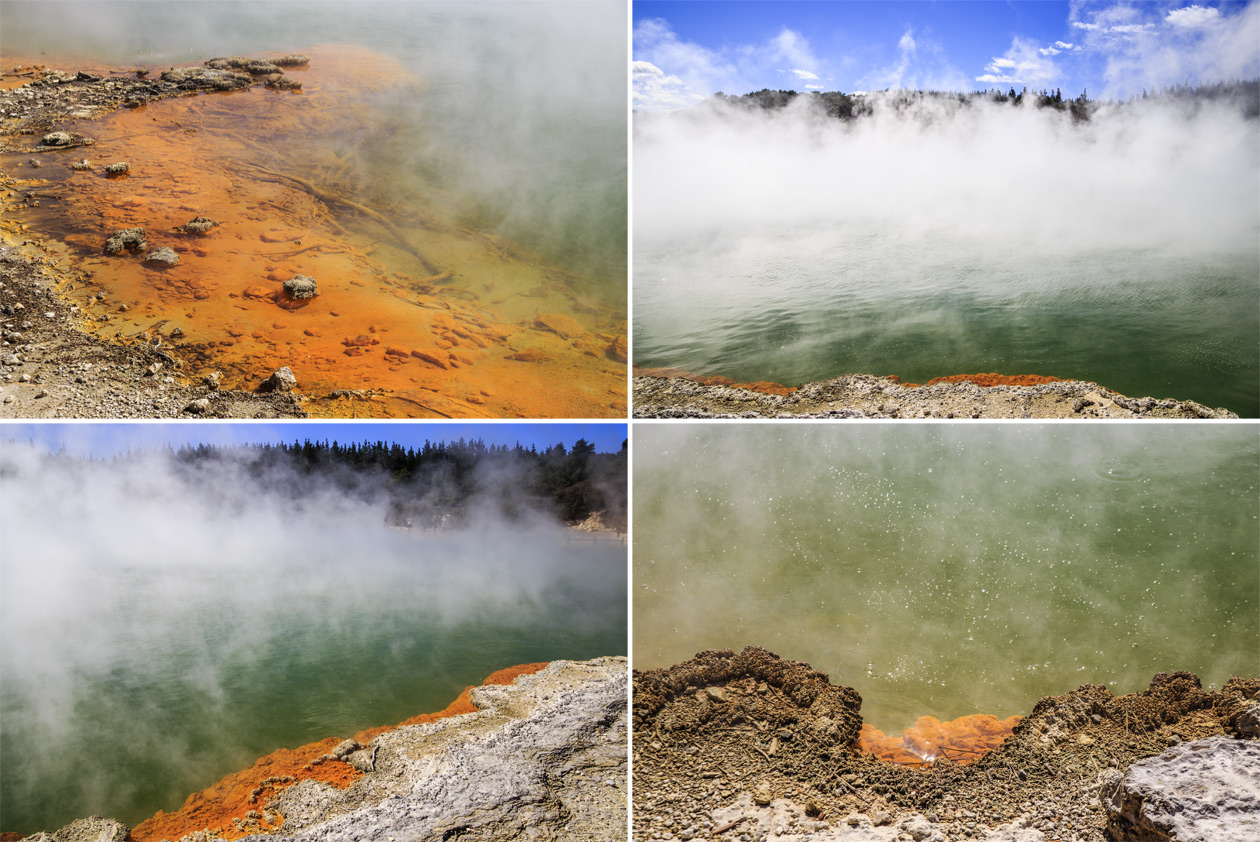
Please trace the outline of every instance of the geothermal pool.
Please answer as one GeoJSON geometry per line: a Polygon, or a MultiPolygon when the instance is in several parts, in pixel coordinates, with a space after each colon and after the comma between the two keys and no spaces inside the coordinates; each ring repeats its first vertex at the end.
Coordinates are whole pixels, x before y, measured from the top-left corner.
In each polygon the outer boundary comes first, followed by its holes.
{"type": "Polygon", "coordinates": [[[793,386],[851,373],[899,376],[905,383],[962,373],[1034,374],[1093,381],[1130,396],[1187,399],[1260,417],[1260,227],[1254,180],[1260,176],[1260,132],[1243,105],[1150,103],[1101,106],[1090,122],[1078,124],[1056,111],[997,107],[980,97],[969,107],[933,100],[900,109],[876,104],[876,114],[849,123],[825,119],[802,108],[759,114],[704,105],[687,113],[635,115],[634,363],[749,381],[767,380],[793,386]]]}
{"type": "Polygon", "coordinates": [[[1251,426],[1142,425],[1071,427],[1059,425],[861,426],[654,425],[634,429],[634,661],[639,670],[670,666],[707,649],[760,645],[783,657],[803,661],[862,694],[864,721],[890,733],[912,726],[920,715],[949,720],[972,714],[1027,715],[1038,698],[1089,683],[1105,684],[1116,695],[1144,690],[1155,672],[1186,669],[1216,688],[1233,675],[1254,676],[1260,668],[1260,541],[1256,508],[1260,447],[1251,426]]]}
{"type": "Polygon", "coordinates": [[[5,3],[4,64],[34,62],[121,76],[146,67],[154,78],[167,67],[223,55],[304,53],[311,63],[288,70],[301,92],[255,89],[164,100],[56,127],[93,137],[93,146],[43,154],[4,156],[5,169],[40,197],[14,218],[60,245],[56,261],[67,274],[58,291],[80,306],[87,329],[115,341],[173,345],[189,379],[220,371],[222,388],[252,389],[273,370],[288,364],[315,414],[408,417],[625,417],[626,258],[626,153],[624,91],[624,17],[614,5],[539,4],[528,9],[492,4],[366,3],[347,16],[342,4],[198,4],[116,4],[107,15],[65,22],[41,4],[5,3]],[[182,256],[178,266],[157,269],[133,255],[104,256],[104,238],[133,225],[145,228],[150,248],[169,246],[182,256]],[[319,295],[296,302],[281,294],[281,283],[299,274],[316,279],[319,295]],[[202,236],[175,231],[196,216],[221,223],[202,236]],[[106,178],[101,168],[118,160],[131,164],[125,177],[106,178]],[[86,157],[96,169],[70,169],[86,157]]]}
{"type": "Polygon", "coordinates": [[[881,232],[854,238],[839,232],[783,232],[763,238],[723,240],[717,248],[635,246],[635,363],[647,367],[667,366],[703,374],[721,374],[739,382],[770,381],[792,386],[849,373],[895,374],[908,383],[959,373],[1039,374],[1093,381],[1129,396],[1188,399],[1250,417],[1260,416],[1260,306],[1256,300],[1260,263],[1254,255],[1181,260],[1155,251],[1114,250],[1030,265],[1021,258],[1001,259],[980,244],[942,237],[909,242],[881,232]]]}
{"type": "Polygon", "coordinates": [[[247,498],[212,479],[195,495],[160,472],[120,472],[105,480],[98,465],[60,473],[37,461],[4,465],[5,529],[0,577],[0,784],[4,831],[55,830],[75,818],[101,813],[133,826],[161,809],[173,812],[192,794],[269,752],[441,710],[495,670],[523,663],[627,654],[626,548],[617,542],[574,541],[558,528],[511,532],[423,533],[387,528],[382,511],[312,489],[305,508],[250,492],[247,498]]]}

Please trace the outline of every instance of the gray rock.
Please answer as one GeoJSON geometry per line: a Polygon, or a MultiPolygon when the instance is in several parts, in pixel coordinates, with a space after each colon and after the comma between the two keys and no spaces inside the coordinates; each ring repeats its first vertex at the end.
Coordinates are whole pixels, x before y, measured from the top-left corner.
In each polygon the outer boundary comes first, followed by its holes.
{"type": "Polygon", "coordinates": [[[145,263],[157,265],[163,267],[169,267],[177,265],[180,261],[180,257],[174,250],[169,247],[161,247],[148,254],[144,259],[145,263]]]}
{"type": "Polygon", "coordinates": [[[115,176],[125,174],[129,171],[129,164],[126,162],[116,162],[105,167],[104,170],[107,176],[115,176]]]}
{"type": "Polygon", "coordinates": [[[268,377],[260,386],[260,391],[267,392],[289,392],[297,386],[297,380],[290,368],[286,366],[278,370],[268,377]]]}
{"type": "Polygon", "coordinates": [[[130,829],[119,821],[94,815],[90,817],[76,820],[57,831],[52,838],[59,842],[122,842],[127,839],[130,829]]]}
{"type": "Polygon", "coordinates": [[[1260,737],[1260,704],[1253,704],[1235,716],[1231,724],[1237,736],[1248,738],[1260,737]]]}
{"type": "Polygon", "coordinates": [[[206,233],[218,224],[218,223],[208,218],[198,216],[183,225],[174,229],[185,233],[201,235],[206,233]]]}
{"type": "Polygon", "coordinates": [[[347,739],[342,742],[332,751],[332,755],[339,760],[343,760],[350,754],[363,748],[363,746],[353,739],[347,739]]]}
{"type": "Polygon", "coordinates": [[[210,410],[210,400],[207,398],[200,398],[191,402],[185,407],[184,411],[191,414],[203,414],[210,410]]]}
{"type": "Polygon", "coordinates": [[[147,248],[146,233],[143,227],[134,227],[120,230],[108,238],[104,247],[105,253],[109,255],[119,254],[126,250],[134,253],[142,251],[147,248]]]}
{"type": "Polygon", "coordinates": [[[286,294],[292,298],[301,300],[314,298],[318,294],[316,281],[309,276],[299,275],[291,279],[284,282],[283,287],[286,294]]]}
{"type": "Polygon", "coordinates": [[[1179,842],[1243,842],[1260,838],[1260,743],[1219,736],[1178,745],[1157,756],[1133,763],[1116,787],[1104,792],[1102,803],[1107,812],[1109,837],[1119,840],[1175,840],[1179,842]]]}
{"type": "Polygon", "coordinates": [[[276,835],[246,837],[249,842],[385,840],[462,838],[494,842],[501,840],[625,840],[626,825],[627,668],[625,658],[607,658],[581,663],[555,661],[539,674],[518,678],[514,685],[474,688],[471,698],[478,712],[396,729],[372,739],[378,751],[375,769],[343,791],[311,779],[288,788],[271,804],[286,820],[276,835]]]}
{"type": "Polygon", "coordinates": [[[56,131],[43,136],[42,140],[42,144],[46,146],[64,146],[70,144],[73,138],[69,132],[61,131],[56,131]]]}

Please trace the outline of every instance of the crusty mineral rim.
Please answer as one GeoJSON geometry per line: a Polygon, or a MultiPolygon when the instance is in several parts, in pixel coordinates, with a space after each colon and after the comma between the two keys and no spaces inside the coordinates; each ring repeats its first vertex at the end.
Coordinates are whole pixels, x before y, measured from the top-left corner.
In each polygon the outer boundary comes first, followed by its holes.
{"type": "MultiPolygon", "coordinates": [[[[681,378],[709,386],[724,386],[780,396],[788,395],[800,387],[784,385],[768,381],[742,383],[721,375],[700,375],[680,369],[667,367],[649,368],[635,366],[634,372],[635,376],[666,378],[681,378]]],[[[924,384],[902,382],[898,375],[886,375],[884,379],[911,388],[947,383],[969,382],[982,387],[1005,386],[1031,386],[1054,382],[1061,382],[1062,378],[1044,375],[1027,374],[1007,375],[996,373],[980,373],[976,374],[958,374],[933,378],[924,384]]]]}
{"type": "MultiPolygon", "coordinates": [[[[319,759],[330,753],[342,740],[338,737],[330,737],[292,749],[280,749],[259,759],[249,768],[229,775],[200,792],[190,795],[179,810],[169,813],[161,810],[132,830],[130,838],[142,842],[179,839],[187,834],[205,829],[222,839],[236,839],[251,833],[276,829],[284,819],[270,821],[277,815],[262,810],[282,789],[304,780],[319,780],[338,788],[346,788],[363,774],[344,762],[324,762],[319,759]],[[244,820],[251,811],[256,814],[256,824],[248,830],[238,829],[233,820],[244,820]]],[[[470,700],[471,686],[465,689],[449,706],[440,712],[417,715],[394,726],[382,726],[363,730],[353,736],[356,741],[365,745],[375,736],[401,727],[426,723],[478,710],[470,700]]],[[[511,685],[519,676],[537,673],[549,664],[544,662],[514,666],[494,672],[485,679],[482,685],[511,685]]]]}

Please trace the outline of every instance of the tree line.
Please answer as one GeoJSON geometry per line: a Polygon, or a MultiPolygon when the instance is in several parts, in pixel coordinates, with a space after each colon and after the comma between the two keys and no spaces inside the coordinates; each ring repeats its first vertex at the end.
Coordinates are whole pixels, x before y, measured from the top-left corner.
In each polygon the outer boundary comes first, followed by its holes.
{"type": "Polygon", "coordinates": [[[546,448],[486,444],[482,439],[447,442],[426,442],[418,449],[384,441],[343,444],[328,440],[224,447],[206,444],[185,445],[172,452],[175,466],[195,482],[195,474],[215,462],[231,460],[272,490],[297,498],[316,480],[350,495],[372,500],[385,493],[388,524],[418,528],[456,528],[486,514],[516,522],[542,513],[568,523],[582,522],[599,512],[604,525],[621,532],[626,530],[628,453],[626,441],[617,453],[597,453],[594,445],[581,438],[570,449],[559,443],[546,448]]]}
{"type": "MultiPolygon", "coordinates": [[[[792,90],[765,89],[741,95],[715,94],[698,107],[711,107],[715,104],[724,104],[750,110],[779,110],[802,98],[812,107],[820,109],[829,117],[842,120],[853,120],[873,114],[878,103],[900,110],[920,102],[950,102],[966,106],[978,101],[1023,105],[1026,101],[1040,109],[1052,109],[1069,113],[1076,122],[1088,121],[1100,105],[1099,101],[1090,99],[1085,89],[1076,98],[1064,99],[1061,89],[1030,91],[1025,86],[1019,91],[1011,87],[1007,91],[992,89],[969,93],[905,89],[882,91],[877,98],[866,94],[814,91],[804,95],[792,90]]],[[[1129,102],[1154,98],[1185,102],[1232,101],[1250,118],[1260,117],[1260,79],[1192,85],[1188,82],[1131,97],[1129,102]]]]}

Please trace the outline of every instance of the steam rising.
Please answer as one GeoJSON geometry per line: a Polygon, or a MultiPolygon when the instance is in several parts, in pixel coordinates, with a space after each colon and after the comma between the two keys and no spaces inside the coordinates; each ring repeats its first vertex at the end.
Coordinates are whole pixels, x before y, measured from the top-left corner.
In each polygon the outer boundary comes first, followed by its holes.
{"type": "Polygon", "coordinates": [[[1260,242],[1260,133],[1253,107],[1242,98],[1165,98],[1101,104],[1088,121],[1075,121],[1067,111],[943,95],[895,92],[856,98],[873,112],[850,121],[829,118],[804,94],[782,110],[735,107],[716,100],[684,112],[635,116],[636,362],[792,385],[852,372],[895,373],[914,381],[962,372],[1036,373],[1098,381],[1129,394],[1195,398],[1251,416],[1260,411],[1260,330],[1256,242],[1260,242]]]}
{"type": "Polygon", "coordinates": [[[635,428],[635,652],[637,668],[655,668],[679,662],[705,649],[761,645],[787,658],[803,660],[862,693],[864,720],[891,733],[927,714],[946,719],[973,713],[1026,714],[1036,698],[1099,682],[1119,693],[1141,691],[1155,672],[1188,668],[1218,686],[1233,675],[1255,675],[1260,629],[1256,495],[1260,455],[1253,428],[993,426],[800,425],[712,426],[657,425],[635,428]]]}
{"type": "Polygon", "coordinates": [[[510,664],[625,652],[625,550],[617,544],[571,544],[558,525],[539,515],[530,526],[499,524],[488,509],[472,532],[409,532],[386,527],[385,482],[306,477],[302,496],[289,495],[295,477],[223,459],[191,473],[159,454],[95,463],[53,456],[7,441],[0,462],[0,505],[6,513],[0,584],[0,655],[5,829],[31,832],[95,812],[136,823],[158,808],[176,809],[186,795],[272,750],[444,708],[464,686],[510,664]]]}
{"type": "Polygon", "coordinates": [[[1206,254],[1253,249],[1260,226],[1255,187],[1260,168],[1257,124],[1232,103],[1187,104],[1160,100],[1102,106],[1091,121],[1076,124],[1067,113],[975,99],[968,106],[946,97],[898,103],[901,93],[872,96],[874,115],[848,122],[827,118],[802,95],[787,113],[743,110],[716,105],[666,117],[642,115],[636,125],[636,239],[650,242],[711,236],[779,236],[828,228],[842,235],[886,235],[917,240],[934,233],[963,238],[980,248],[1025,253],[1028,259],[1119,248],[1146,248],[1206,254]]]}
{"type": "Polygon", "coordinates": [[[355,43],[399,60],[427,85],[424,97],[382,104],[377,122],[398,134],[361,151],[376,178],[394,184],[398,201],[431,196],[435,184],[478,203],[479,222],[540,252],[568,269],[593,274],[603,285],[594,292],[624,301],[626,234],[626,19],[624,3],[506,2],[337,2],[80,2],[76,3],[6,2],[1,53],[37,58],[39,50],[73,59],[94,55],[109,62],[164,65],[263,51],[292,52],[327,43],[355,43]]]}

